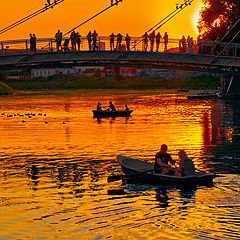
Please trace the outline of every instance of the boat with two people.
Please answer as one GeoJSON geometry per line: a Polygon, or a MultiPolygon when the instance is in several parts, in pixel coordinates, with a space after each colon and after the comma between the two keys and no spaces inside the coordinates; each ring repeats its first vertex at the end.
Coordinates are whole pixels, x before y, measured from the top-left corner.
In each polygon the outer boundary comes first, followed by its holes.
{"type": "Polygon", "coordinates": [[[92,110],[93,114],[93,117],[96,118],[113,117],[126,117],[130,116],[130,115],[133,111],[128,108],[127,103],[125,106],[125,110],[116,110],[116,109],[113,103],[110,100],[109,105],[110,106],[105,106],[108,108],[105,110],[103,110],[100,102],[98,102],[97,106],[97,110],[92,110]]]}
{"type": "Polygon", "coordinates": [[[184,150],[180,150],[178,154],[182,163],[182,169],[181,174],[175,174],[177,168],[168,167],[170,173],[167,174],[160,171],[155,167],[155,163],[147,161],[120,155],[117,156],[117,160],[121,167],[124,174],[120,175],[113,175],[108,177],[108,182],[112,182],[120,180],[125,180],[130,183],[146,183],[162,185],[171,185],[178,186],[187,187],[195,185],[207,185],[212,183],[214,178],[218,176],[212,173],[208,173],[200,171],[196,171],[195,167],[192,160],[188,158],[184,150]]]}

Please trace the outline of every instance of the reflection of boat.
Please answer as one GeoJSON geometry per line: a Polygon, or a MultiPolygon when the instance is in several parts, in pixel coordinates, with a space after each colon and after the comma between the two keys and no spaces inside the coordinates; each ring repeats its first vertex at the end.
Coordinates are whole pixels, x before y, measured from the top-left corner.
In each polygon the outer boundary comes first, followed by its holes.
{"type": "Polygon", "coordinates": [[[190,100],[191,99],[213,99],[218,98],[218,93],[212,93],[204,92],[200,92],[195,95],[189,95],[186,97],[190,100]]]}
{"type": "Polygon", "coordinates": [[[107,110],[102,111],[98,110],[94,110],[92,111],[93,113],[93,117],[96,118],[111,117],[127,117],[134,111],[132,110],[113,111],[107,110]]]}
{"type": "Polygon", "coordinates": [[[122,171],[126,174],[134,174],[139,173],[133,178],[136,179],[138,183],[140,181],[144,183],[160,184],[169,185],[186,185],[184,186],[203,184],[208,184],[212,182],[214,177],[216,177],[216,175],[211,173],[199,172],[195,172],[194,175],[184,176],[176,176],[159,174],[152,171],[141,173],[143,171],[154,169],[154,163],[152,163],[148,162],[119,155],[118,154],[117,159],[122,168],[122,171]]]}

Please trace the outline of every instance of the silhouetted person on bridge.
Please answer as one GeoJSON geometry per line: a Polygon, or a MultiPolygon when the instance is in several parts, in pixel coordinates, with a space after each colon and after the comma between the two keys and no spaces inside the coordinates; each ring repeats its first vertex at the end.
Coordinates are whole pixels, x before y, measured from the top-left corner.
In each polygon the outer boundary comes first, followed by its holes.
{"type": "Polygon", "coordinates": [[[62,38],[62,34],[59,29],[58,31],[55,35],[55,38],[57,51],[61,50],[61,49],[62,45],[61,47],[62,38]]]}
{"type": "Polygon", "coordinates": [[[156,50],[158,53],[160,44],[161,39],[161,35],[159,31],[156,36],[156,50]]]}
{"type": "Polygon", "coordinates": [[[91,49],[92,35],[90,30],[87,36],[88,43],[89,47],[89,52],[91,49]]]}
{"type": "Polygon", "coordinates": [[[29,34],[30,38],[30,51],[33,52],[34,51],[33,48],[33,42],[34,40],[32,34],[31,33],[29,34]]]}
{"type": "Polygon", "coordinates": [[[168,35],[166,31],[163,38],[164,40],[164,52],[167,52],[168,39],[168,35]]]}
{"type": "Polygon", "coordinates": [[[114,50],[114,42],[115,36],[113,32],[109,37],[110,39],[110,47],[111,51],[114,50]]]}
{"type": "Polygon", "coordinates": [[[155,38],[155,32],[153,29],[152,33],[149,34],[150,46],[150,51],[153,51],[155,38]]]}
{"type": "Polygon", "coordinates": [[[125,38],[127,49],[129,52],[130,50],[130,43],[131,39],[129,35],[127,34],[125,38]]]}
{"type": "Polygon", "coordinates": [[[122,38],[123,37],[119,32],[117,35],[117,49],[120,50],[121,50],[121,46],[122,38]]]}
{"type": "Polygon", "coordinates": [[[147,51],[148,45],[148,35],[146,31],[145,34],[142,36],[143,40],[143,50],[146,51],[147,51]]]}
{"type": "Polygon", "coordinates": [[[78,31],[76,34],[76,42],[78,49],[79,52],[80,50],[81,40],[81,36],[78,31]]]}
{"type": "Polygon", "coordinates": [[[198,50],[198,54],[201,54],[202,52],[202,43],[201,45],[202,41],[201,35],[200,34],[197,38],[198,50]]]}
{"type": "Polygon", "coordinates": [[[188,45],[187,53],[192,54],[194,53],[193,44],[194,44],[193,39],[194,38],[190,37],[189,36],[188,45]]]}
{"type": "Polygon", "coordinates": [[[33,38],[32,42],[33,40],[33,52],[36,52],[37,48],[36,50],[36,37],[34,33],[32,36],[33,38]]]}
{"type": "Polygon", "coordinates": [[[97,44],[97,39],[98,35],[96,31],[94,29],[93,35],[92,33],[93,47],[94,52],[96,49],[98,49],[97,44]]]}
{"type": "Polygon", "coordinates": [[[70,34],[71,46],[73,51],[76,50],[76,35],[75,31],[72,31],[71,36],[70,34]]]}
{"type": "Polygon", "coordinates": [[[183,35],[181,40],[182,46],[182,53],[185,53],[186,51],[186,40],[184,35],[183,35]]]}

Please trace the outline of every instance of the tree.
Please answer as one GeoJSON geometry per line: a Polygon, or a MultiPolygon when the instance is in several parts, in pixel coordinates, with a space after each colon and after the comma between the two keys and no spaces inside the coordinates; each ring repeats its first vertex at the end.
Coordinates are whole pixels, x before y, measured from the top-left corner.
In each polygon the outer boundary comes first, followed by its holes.
{"type": "MultiPolygon", "coordinates": [[[[203,0],[203,6],[200,12],[200,18],[198,24],[198,30],[200,35],[202,36],[203,40],[215,41],[217,37],[220,39],[225,35],[238,20],[240,17],[240,0],[203,0]]],[[[240,21],[222,41],[229,42],[233,37],[240,29],[240,21]]],[[[238,36],[234,42],[240,42],[240,32],[238,36]]]]}

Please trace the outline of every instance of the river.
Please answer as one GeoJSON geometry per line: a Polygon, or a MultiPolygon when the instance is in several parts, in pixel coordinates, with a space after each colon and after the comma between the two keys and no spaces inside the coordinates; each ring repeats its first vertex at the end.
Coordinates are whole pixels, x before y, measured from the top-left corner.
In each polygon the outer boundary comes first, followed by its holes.
{"type": "Polygon", "coordinates": [[[240,239],[240,175],[240,114],[239,101],[213,100],[187,100],[186,95],[182,93],[139,90],[76,90],[51,93],[0,97],[0,239],[124,239],[240,239]],[[178,149],[185,149],[198,170],[220,174],[222,176],[215,178],[212,186],[197,186],[193,188],[183,188],[137,184],[126,184],[119,182],[107,183],[107,176],[121,173],[121,169],[115,157],[119,154],[151,161],[163,142],[168,144],[170,154],[176,160],[178,149]],[[115,118],[93,119],[92,112],[99,100],[105,107],[111,100],[118,109],[123,109],[126,103],[133,112],[130,118],[115,118]]]}

